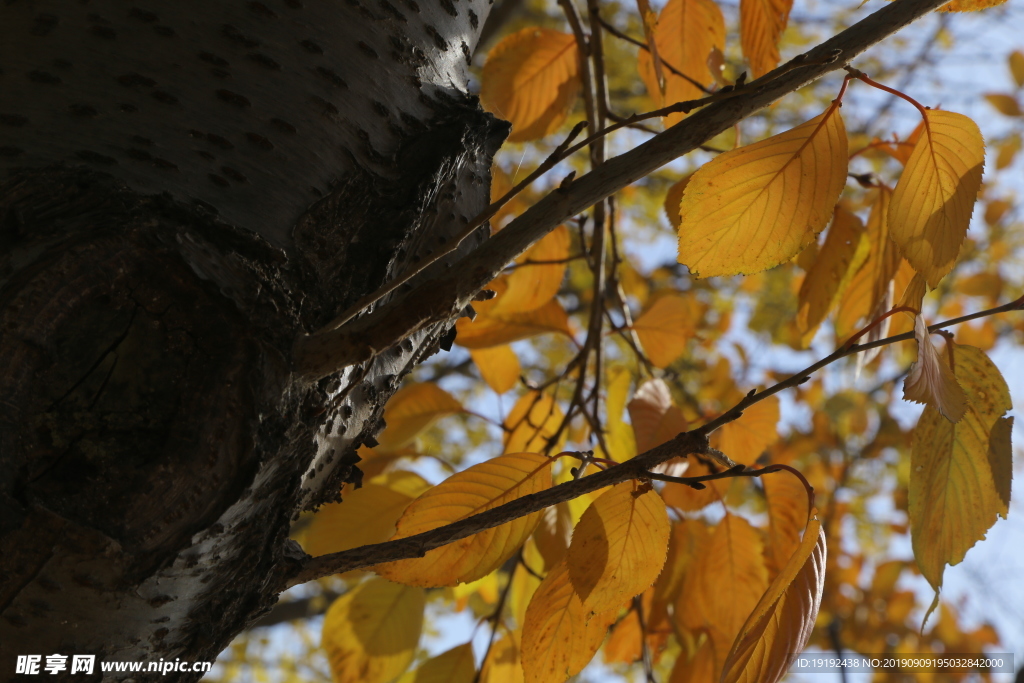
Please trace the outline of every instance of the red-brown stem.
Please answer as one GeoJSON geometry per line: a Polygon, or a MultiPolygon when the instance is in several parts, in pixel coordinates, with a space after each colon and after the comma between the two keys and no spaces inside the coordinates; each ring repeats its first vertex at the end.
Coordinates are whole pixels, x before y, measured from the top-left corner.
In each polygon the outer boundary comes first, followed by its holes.
{"type": "Polygon", "coordinates": [[[854,342],[889,317],[898,312],[908,312],[916,315],[921,312],[909,306],[897,306],[881,315],[866,326],[856,333],[839,347],[841,349],[849,348],[854,342]]]}
{"type": "Polygon", "coordinates": [[[877,82],[858,70],[849,67],[845,67],[850,74],[850,77],[856,78],[871,86],[884,91],[901,98],[913,105],[918,109],[922,116],[926,118],[927,108],[909,96],[902,92],[890,87],[877,82]]]}

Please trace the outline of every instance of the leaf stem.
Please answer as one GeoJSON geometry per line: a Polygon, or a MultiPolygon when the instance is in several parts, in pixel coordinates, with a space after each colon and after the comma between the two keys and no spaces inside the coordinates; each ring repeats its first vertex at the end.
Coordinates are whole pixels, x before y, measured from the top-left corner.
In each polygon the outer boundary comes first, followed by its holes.
{"type": "Polygon", "coordinates": [[[848,78],[855,78],[871,86],[889,93],[903,99],[916,107],[924,118],[927,118],[927,108],[913,98],[898,90],[877,82],[872,79],[862,72],[850,66],[845,67],[849,74],[848,78]]]}

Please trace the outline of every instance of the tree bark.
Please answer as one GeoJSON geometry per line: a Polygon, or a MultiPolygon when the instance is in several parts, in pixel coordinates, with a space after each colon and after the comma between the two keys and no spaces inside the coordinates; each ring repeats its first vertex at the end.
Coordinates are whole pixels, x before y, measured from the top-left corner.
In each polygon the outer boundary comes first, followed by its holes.
{"type": "MultiPolygon", "coordinates": [[[[96,654],[101,661],[213,660],[235,635],[275,604],[278,588],[303,555],[286,537],[295,515],[337,498],[342,482],[359,480],[356,449],[382,429],[381,408],[407,371],[445,342],[454,319],[430,325],[359,365],[311,384],[292,370],[291,344],[450,238],[488,204],[490,159],[505,137],[507,125],[483,113],[466,89],[465,65],[488,9],[487,0],[399,1],[278,0],[221,2],[137,3],[16,0],[0,8],[0,246],[0,671],[13,675],[16,654],[96,654]]],[[[194,680],[200,674],[120,674],[138,680],[194,680]]],[[[485,239],[486,226],[460,249],[462,256],[485,239]]],[[[421,275],[425,280],[451,265],[451,258],[421,275]]]]}

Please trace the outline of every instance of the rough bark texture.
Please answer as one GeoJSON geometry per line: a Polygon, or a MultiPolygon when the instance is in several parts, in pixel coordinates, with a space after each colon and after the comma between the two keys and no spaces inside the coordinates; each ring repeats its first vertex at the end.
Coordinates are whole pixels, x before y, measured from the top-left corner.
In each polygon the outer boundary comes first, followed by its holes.
{"type": "MultiPolygon", "coordinates": [[[[213,659],[232,637],[269,608],[297,550],[287,539],[288,523],[299,512],[336,498],[341,482],[358,478],[356,448],[380,431],[382,407],[406,372],[440,345],[454,321],[426,328],[369,361],[309,385],[291,368],[291,344],[451,236],[487,204],[490,158],[505,137],[506,125],[481,112],[466,90],[464,66],[487,11],[487,1],[287,0],[158,3],[13,0],[0,9],[0,448],[0,678],[12,677],[16,654],[97,654],[101,660],[213,659]]],[[[196,675],[137,675],[133,679],[192,680],[196,675]]],[[[443,261],[420,277],[431,278],[448,266],[443,261]]]]}

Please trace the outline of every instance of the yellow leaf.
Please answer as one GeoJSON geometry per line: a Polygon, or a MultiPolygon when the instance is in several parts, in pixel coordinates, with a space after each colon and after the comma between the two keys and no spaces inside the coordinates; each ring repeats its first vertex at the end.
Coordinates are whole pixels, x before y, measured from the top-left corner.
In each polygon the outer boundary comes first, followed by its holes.
{"type": "Polygon", "coordinates": [[[744,410],[742,417],[723,426],[712,435],[712,443],[715,447],[737,462],[751,466],[763,452],[779,438],[777,427],[780,415],[778,398],[770,395],[768,398],[744,410]]]}
{"type": "Polygon", "coordinates": [[[1024,87],[1024,54],[1020,51],[1013,51],[1008,57],[1008,64],[1012,75],[1018,87],[1024,87]]]}
{"type": "Polygon", "coordinates": [[[705,628],[709,629],[719,655],[723,656],[739,632],[746,618],[757,604],[769,584],[763,557],[763,545],[760,535],[745,519],[731,514],[727,514],[715,528],[709,541],[702,545],[696,562],[687,574],[678,600],[676,613],[682,617],[683,625],[694,630],[705,628]]]}
{"type": "Polygon", "coordinates": [[[633,398],[627,405],[636,439],[638,453],[643,453],[671,439],[688,428],[688,423],[679,408],[673,405],[669,388],[661,378],[645,381],[637,390],[633,398]]]}
{"type": "Polygon", "coordinates": [[[573,522],[572,515],[567,504],[562,502],[545,509],[541,521],[536,530],[533,537],[538,551],[544,560],[544,567],[549,571],[563,559],[568,548],[572,536],[573,522]]]}
{"type": "Polygon", "coordinates": [[[972,210],[980,188],[984,157],[984,141],[976,124],[969,118],[958,113],[927,109],[924,130],[896,187],[889,207],[888,220],[892,237],[915,270],[923,275],[931,288],[936,287],[940,279],[952,269],[969,225],[972,210]]]}
{"type": "Polygon", "coordinates": [[[825,580],[826,539],[819,520],[813,519],[808,523],[803,540],[797,550],[761,599],[743,626],[727,657],[720,683],[776,683],[783,677],[798,654],[803,651],[813,630],[821,602],[825,580]]]}
{"type": "Polygon", "coordinates": [[[696,277],[756,273],[786,262],[801,251],[825,227],[846,181],[848,152],[846,131],[838,107],[833,105],[821,115],[791,130],[745,147],[721,154],[694,173],[685,190],[680,208],[679,261],[687,265],[696,277]]]}
{"type": "Polygon", "coordinates": [[[668,294],[658,298],[641,316],[634,321],[633,327],[639,338],[646,354],[653,364],[660,368],[667,367],[685,351],[687,341],[693,336],[702,321],[705,307],[693,296],[686,297],[675,294],[668,294]]]}
{"type": "Polygon", "coordinates": [[[334,683],[388,683],[403,673],[413,661],[421,633],[425,600],[423,589],[395,584],[376,577],[360,584],[334,602],[325,615],[322,632],[322,646],[326,651],[334,683]]]}
{"type": "Polygon", "coordinates": [[[570,239],[568,230],[564,225],[560,225],[540,240],[516,261],[517,266],[507,278],[507,288],[492,310],[494,314],[509,313],[521,313],[535,310],[552,299],[559,291],[566,268],[565,261],[569,255],[570,239]]]}
{"type": "Polygon", "coordinates": [[[472,643],[466,643],[455,647],[427,660],[414,671],[408,672],[399,679],[398,683],[473,683],[476,671],[472,643]]]}
{"type": "Polygon", "coordinates": [[[456,324],[458,343],[465,348],[476,349],[496,346],[541,334],[556,332],[571,336],[567,314],[556,299],[551,299],[536,309],[525,312],[510,312],[498,310],[501,299],[507,289],[507,278],[500,277],[488,284],[488,288],[497,292],[497,296],[489,301],[474,302],[473,306],[478,315],[473,321],[466,317],[460,318],[456,324]]]}
{"type": "Polygon", "coordinates": [[[691,176],[687,175],[672,185],[667,192],[664,203],[664,209],[667,216],[672,227],[678,230],[680,225],[679,209],[685,188],[691,176]]]}
{"type": "Polygon", "coordinates": [[[522,666],[520,659],[520,631],[512,631],[499,639],[495,642],[482,666],[481,673],[481,683],[524,683],[524,678],[522,666]]]}
{"type": "Polygon", "coordinates": [[[473,582],[460,584],[451,588],[452,595],[454,599],[456,612],[465,609],[473,595],[477,595],[484,603],[494,605],[498,600],[498,572],[493,572],[473,582]]]}
{"type": "Polygon", "coordinates": [[[623,415],[629,390],[632,383],[632,373],[624,366],[617,365],[609,368],[606,375],[607,379],[607,398],[605,402],[607,418],[606,423],[605,441],[609,451],[607,457],[622,462],[635,456],[637,452],[633,431],[630,426],[623,421],[623,415]]]}
{"type": "Polygon", "coordinates": [[[954,425],[942,417],[936,408],[927,405],[914,432],[909,489],[909,514],[914,554],[922,573],[937,590],[941,586],[944,564],[957,565],[970,547],[983,538],[998,516],[1007,516],[1012,464],[1010,440],[1012,418],[1001,417],[1012,407],[1008,388],[998,369],[980,350],[967,346],[954,346],[955,373],[967,395],[968,405],[963,418],[954,425]]]}
{"type": "Polygon", "coordinates": [[[751,67],[753,78],[758,78],[776,67],[780,60],[778,44],[782,34],[786,27],[790,10],[792,6],[792,0],[740,0],[740,21],[741,47],[751,67]]]}
{"type": "Polygon", "coordinates": [[[570,579],[585,608],[596,613],[615,608],[652,585],[662,568],[666,559],[670,527],[664,502],[650,486],[627,480],[614,486],[599,497],[587,510],[574,531],[567,557],[570,579]]]}
{"type": "MultiPolygon", "coordinates": [[[[558,431],[563,419],[563,414],[553,397],[546,393],[528,392],[518,400],[505,420],[506,433],[504,447],[505,453],[522,451],[542,452],[549,448],[548,440],[558,431]]],[[[565,440],[564,429],[558,440],[550,446],[550,450],[557,452],[565,440]]]]}
{"type": "Polygon", "coordinates": [[[918,359],[911,367],[904,383],[904,399],[910,401],[935,407],[948,421],[955,423],[962,418],[967,408],[967,399],[955,376],[947,358],[935,348],[930,339],[930,334],[922,316],[915,316],[915,336],[918,348],[918,359]]]}
{"type": "Polygon", "coordinates": [[[953,1],[937,9],[938,12],[961,12],[978,11],[993,7],[998,6],[1006,2],[1008,0],[953,0],[953,1]]]}
{"type": "Polygon", "coordinates": [[[557,130],[569,114],[580,89],[578,54],[574,35],[538,27],[529,27],[521,30],[505,38],[492,49],[482,72],[480,100],[484,108],[511,122],[513,128],[508,140],[518,142],[538,139],[557,130]]]}
{"type": "Polygon", "coordinates": [[[897,247],[890,237],[890,231],[887,217],[892,191],[882,186],[875,194],[866,228],[869,250],[867,259],[852,278],[844,293],[835,320],[836,337],[844,341],[858,328],[858,323],[865,318],[883,313],[892,307],[892,293],[891,283],[899,267],[901,259],[897,247]]]}
{"type": "Polygon", "coordinates": [[[482,377],[489,386],[498,394],[502,394],[512,389],[519,380],[521,369],[518,358],[508,344],[486,348],[470,349],[470,354],[482,377]]]}
{"type": "MultiPolygon", "coordinates": [[[[551,459],[532,453],[515,453],[501,456],[473,466],[454,475],[417,498],[398,521],[394,539],[404,538],[434,529],[488,510],[526,495],[551,488],[551,459]]],[[[515,552],[536,528],[542,513],[536,512],[503,525],[483,531],[450,544],[428,551],[424,557],[402,560],[376,565],[374,571],[391,580],[418,586],[450,586],[479,579],[497,568],[515,552]]]]}
{"type": "Polygon", "coordinates": [[[462,405],[452,396],[431,382],[403,386],[387,404],[384,411],[384,419],[388,427],[377,437],[381,447],[386,450],[395,450],[407,444],[439,418],[462,411],[462,405]]]}
{"type": "Polygon", "coordinates": [[[1013,95],[998,93],[989,93],[984,96],[987,101],[998,111],[1004,115],[1013,117],[1022,115],[1022,111],[1019,104],[1013,95]]]}
{"type": "Polygon", "coordinates": [[[313,517],[305,536],[304,550],[314,556],[337,552],[364,545],[386,541],[395,532],[395,524],[408,505],[417,497],[430,488],[430,484],[417,474],[405,471],[396,471],[382,474],[371,479],[361,487],[345,495],[343,502],[324,505],[313,517]]]}
{"type": "Polygon", "coordinates": [[[509,604],[509,613],[517,627],[521,628],[525,621],[525,614],[532,597],[542,580],[539,576],[543,572],[545,564],[533,540],[528,540],[524,545],[522,551],[522,561],[516,564],[511,577],[512,585],[507,599],[509,604]]]}
{"type": "Polygon", "coordinates": [[[840,292],[840,286],[847,278],[850,271],[860,267],[854,260],[863,239],[865,241],[864,227],[859,218],[837,204],[835,211],[833,223],[813,265],[802,282],[798,297],[798,311],[796,323],[802,334],[801,341],[805,349],[813,338],[819,326],[831,309],[840,292]]]}
{"type": "Polygon", "coordinates": [[[600,647],[608,628],[618,615],[618,605],[606,612],[594,615],[585,608],[573,588],[566,563],[563,561],[556,565],[537,589],[527,609],[522,636],[523,669],[526,683],[561,683],[582,670],[600,647]]]}
{"type": "MultiPolygon", "coordinates": [[[[655,44],[660,57],[666,63],[703,85],[710,86],[715,82],[707,64],[708,57],[714,49],[725,50],[725,27],[723,15],[713,0],[669,0],[660,13],[654,32],[655,44]]],[[[703,92],[691,82],[668,69],[664,69],[665,85],[664,92],[659,86],[651,56],[645,50],[638,54],[638,72],[657,109],[677,102],[697,99],[704,96],[703,92]]],[[[665,126],[672,126],[686,116],[678,113],[666,117],[665,126]]]]}
{"type": "Polygon", "coordinates": [[[779,472],[763,476],[761,480],[764,486],[769,522],[767,564],[772,575],[776,575],[781,571],[800,544],[800,533],[806,525],[809,515],[807,492],[800,480],[788,472],[779,472]]]}

